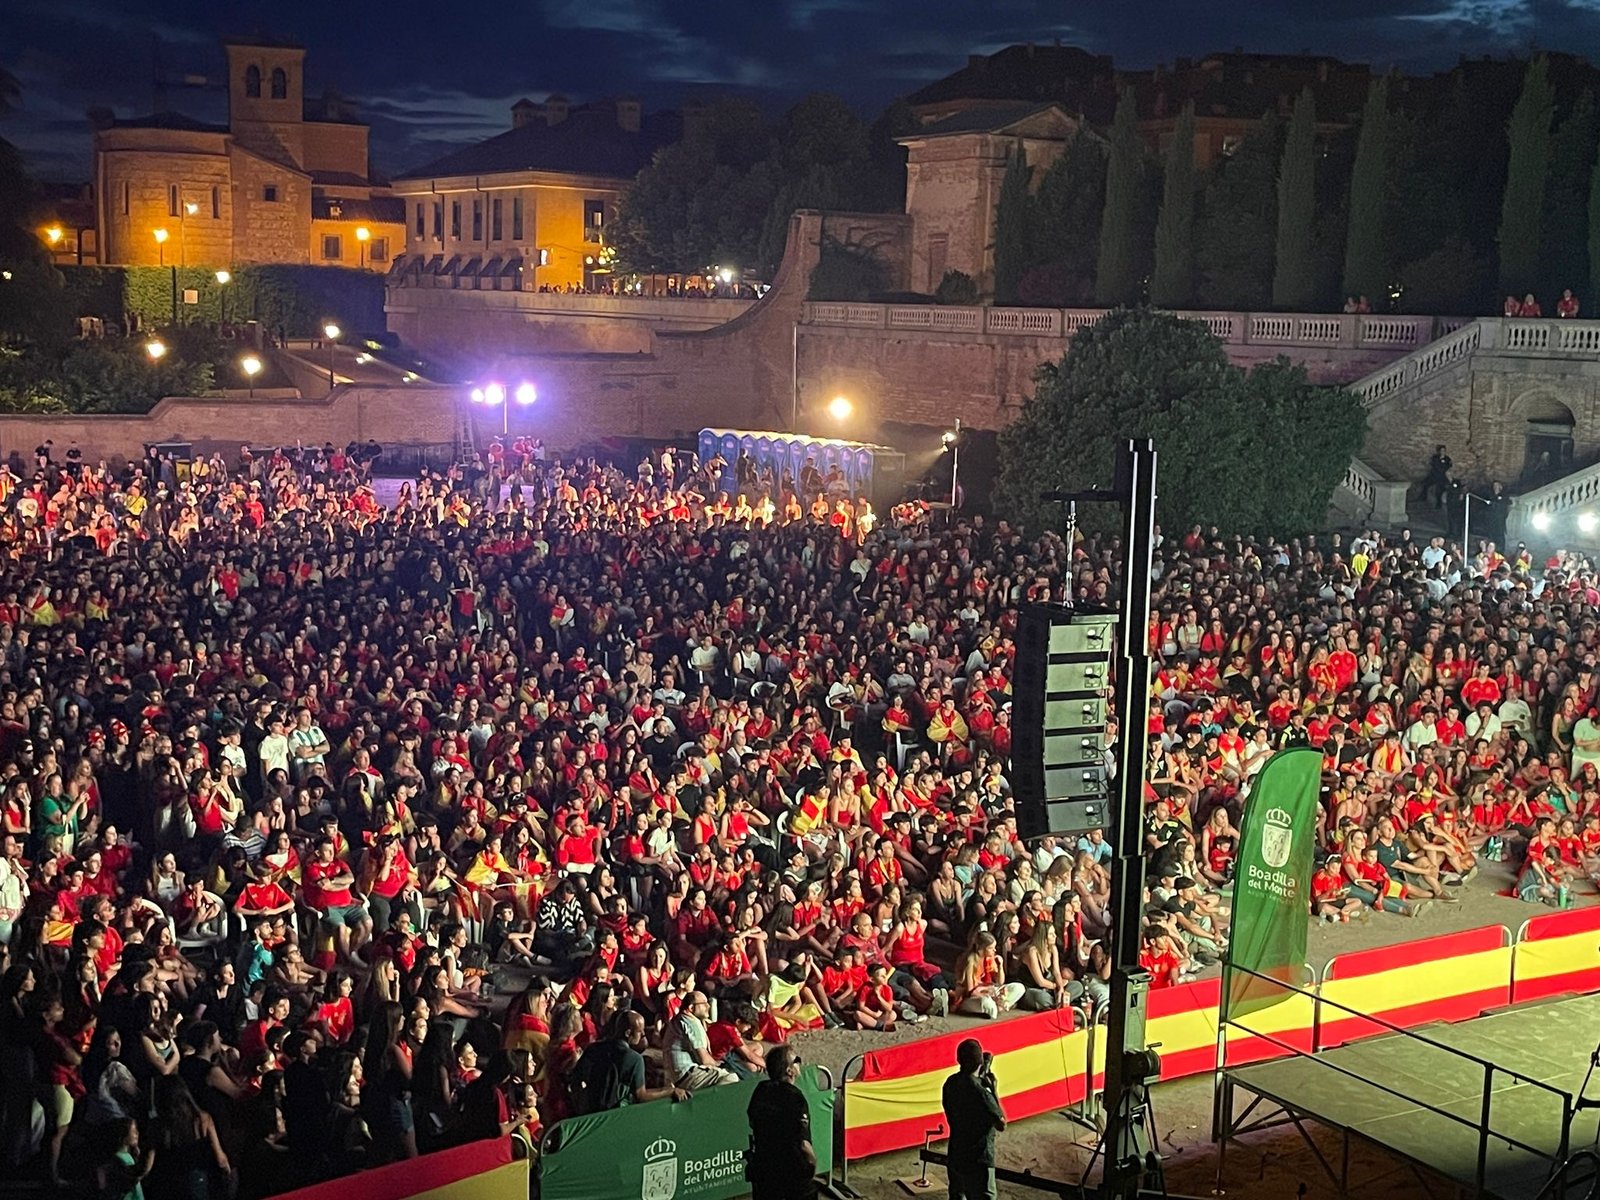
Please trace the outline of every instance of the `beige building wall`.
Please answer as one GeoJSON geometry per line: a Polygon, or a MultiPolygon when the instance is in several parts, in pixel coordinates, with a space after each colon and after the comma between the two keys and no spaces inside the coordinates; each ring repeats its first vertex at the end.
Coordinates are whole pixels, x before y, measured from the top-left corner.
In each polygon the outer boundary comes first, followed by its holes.
{"type": "Polygon", "coordinates": [[[476,178],[448,178],[399,181],[393,189],[406,203],[404,251],[415,255],[472,258],[520,256],[523,260],[522,290],[583,284],[586,269],[597,266],[603,243],[590,239],[610,226],[624,181],[595,177],[586,178],[529,172],[476,178]],[[586,210],[598,203],[603,221],[598,228],[585,223],[586,210]],[[521,211],[521,237],[517,229],[518,204],[521,211]],[[496,202],[500,206],[498,227],[495,220],[496,202]],[[423,233],[418,234],[419,210],[423,233]]]}
{"type": "Polygon", "coordinates": [[[313,265],[364,269],[386,273],[395,257],[404,251],[406,232],[404,224],[369,220],[313,218],[310,223],[310,237],[308,247],[308,261],[313,265]],[[357,234],[364,227],[369,235],[363,252],[363,244],[357,234]]]}
{"type": "Polygon", "coordinates": [[[262,155],[300,168],[305,163],[304,118],[304,48],[239,44],[226,44],[229,76],[229,124],[238,142],[262,155]],[[282,71],[283,96],[273,96],[274,73],[282,71]],[[251,71],[259,72],[259,95],[250,95],[251,71]]]}
{"type": "Polygon", "coordinates": [[[112,129],[96,134],[97,190],[101,216],[103,262],[130,265],[200,265],[230,261],[233,232],[231,173],[226,134],[204,132],[112,129]],[[164,247],[154,236],[156,229],[165,229],[168,235],[164,247]],[[196,205],[194,215],[186,212],[188,204],[196,205]]]}
{"type": "MultiPolygon", "coordinates": [[[[345,122],[310,121],[304,124],[302,134],[303,153],[302,168],[312,174],[336,172],[366,178],[368,169],[369,131],[367,125],[345,122]]],[[[341,190],[350,191],[347,186],[341,185],[341,190]]],[[[371,189],[362,189],[363,195],[371,189]]]]}
{"type": "Polygon", "coordinates": [[[310,179],[305,175],[235,145],[231,157],[236,194],[233,261],[241,264],[262,262],[301,263],[309,262],[311,195],[310,179]]]}
{"type": "Polygon", "coordinates": [[[1033,187],[1061,154],[1073,123],[1048,113],[1029,120],[1020,134],[983,132],[917,139],[914,135],[901,140],[908,150],[906,212],[913,222],[910,285],[916,291],[933,292],[949,269],[971,275],[983,296],[992,296],[995,215],[1004,174],[1011,155],[1020,147],[1031,170],[1033,187]],[[1053,136],[1028,136],[1048,129],[1053,136]]]}

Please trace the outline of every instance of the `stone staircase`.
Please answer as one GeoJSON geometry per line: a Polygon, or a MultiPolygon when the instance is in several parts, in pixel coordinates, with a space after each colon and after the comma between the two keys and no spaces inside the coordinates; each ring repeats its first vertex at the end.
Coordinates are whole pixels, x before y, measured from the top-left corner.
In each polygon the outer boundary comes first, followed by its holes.
{"type": "MultiPolygon", "coordinates": [[[[1421,412],[1463,382],[1470,388],[1475,365],[1542,373],[1570,373],[1600,361],[1600,321],[1490,317],[1474,319],[1441,318],[1441,336],[1347,386],[1362,399],[1374,424],[1367,450],[1374,450],[1372,436],[1382,437],[1379,426],[1403,429],[1407,412],[1421,412]]],[[[1577,535],[1600,531],[1600,466],[1599,462],[1516,498],[1508,524],[1508,539],[1530,542],[1551,530],[1566,529],[1577,535]]],[[[1357,458],[1351,464],[1331,503],[1334,517],[1359,521],[1365,511],[1366,523],[1391,529],[1408,523],[1405,499],[1408,482],[1390,479],[1383,471],[1357,458]]]]}

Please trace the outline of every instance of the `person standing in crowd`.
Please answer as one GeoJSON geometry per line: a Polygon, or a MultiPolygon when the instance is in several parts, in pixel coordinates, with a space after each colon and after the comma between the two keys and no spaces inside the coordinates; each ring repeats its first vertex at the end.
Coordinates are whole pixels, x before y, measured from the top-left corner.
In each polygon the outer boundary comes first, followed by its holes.
{"type": "Polygon", "coordinates": [[[1426,504],[1432,494],[1435,498],[1435,506],[1440,507],[1444,504],[1445,498],[1450,486],[1450,473],[1453,467],[1453,461],[1446,451],[1445,444],[1438,444],[1435,448],[1428,461],[1426,473],[1422,482],[1421,501],[1426,504]]]}
{"type": "Polygon", "coordinates": [[[998,1100],[995,1077],[992,1072],[992,1058],[975,1038],[966,1038],[957,1045],[958,1071],[945,1079],[942,1090],[942,1107],[949,1132],[947,1172],[950,1200],[996,1200],[994,1134],[1006,1128],[1006,1118],[998,1100]]]}
{"type": "Polygon", "coordinates": [[[745,1175],[752,1186],[752,1200],[811,1200],[817,1193],[816,1175],[817,1159],[813,1145],[808,1100],[797,1085],[801,1068],[801,1056],[791,1045],[781,1044],[771,1047],[765,1055],[766,1078],[756,1085],[746,1110],[751,1134],[745,1175]]]}

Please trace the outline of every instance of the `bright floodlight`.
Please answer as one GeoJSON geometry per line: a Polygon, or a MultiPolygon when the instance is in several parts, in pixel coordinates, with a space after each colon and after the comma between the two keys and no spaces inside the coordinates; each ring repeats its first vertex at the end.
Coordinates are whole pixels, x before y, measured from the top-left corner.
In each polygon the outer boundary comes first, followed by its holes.
{"type": "Polygon", "coordinates": [[[719,277],[724,284],[731,283],[733,276],[732,269],[724,268],[719,271],[719,277]]]}
{"type": "Polygon", "coordinates": [[[484,391],[482,388],[473,388],[469,394],[470,400],[474,403],[483,403],[485,398],[484,391]]]}
{"type": "Polygon", "coordinates": [[[253,377],[261,371],[262,367],[261,359],[253,355],[247,355],[241,360],[240,365],[243,372],[249,377],[253,377]]]}
{"type": "Polygon", "coordinates": [[[533,404],[537,397],[536,389],[531,382],[523,382],[516,389],[514,394],[517,403],[524,406],[533,404]]]}
{"type": "Polygon", "coordinates": [[[491,405],[499,405],[504,403],[506,399],[506,390],[503,384],[495,382],[486,386],[483,393],[485,402],[491,405]]]}
{"type": "Polygon", "coordinates": [[[152,231],[154,239],[160,244],[168,240],[169,234],[165,228],[158,228],[152,231]]]}
{"type": "Polygon", "coordinates": [[[195,215],[198,211],[198,204],[195,202],[186,202],[184,207],[186,215],[195,215]]]}
{"type": "Polygon", "coordinates": [[[948,448],[956,442],[957,438],[957,434],[952,430],[947,430],[942,434],[941,439],[944,446],[948,448]]]}
{"type": "Polygon", "coordinates": [[[152,361],[157,361],[164,357],[167,352],[166,346],[159,340],[152,340],[144,345],[145,351],[152,361]]]}
{"type": "Polygon", "coordinates": [[[846,396],[839,395],[829,402],[828,411],[832,418],[838,421],[846,420],[851,414],[853,410],[853,404],[846,396]]]}
{"type": "Polygon", "coordinates": [[[1540,511],[1533,514],[1531,518],[1531,524],[1536,530],[1543,531],[1548,529],[1550,524],[1550,517],[1548,513],[1540,511]]]}
{"type": "Polygon", "coordinates": [[[46,236],[50,244],[54,245],[60,242],[63,236],[63,230],[58,226],[52,226],[46,230],[46,236]]]}
{"type": "Polygon", "coordinates": [[[330,340],[336,340],[340,337],[341,331],[339,327],[335,324],[330,322],[323,327],[323,331],[326,337],[330,340]]]}
{"type": "Polygon", "coordinates": [[[1593,512],[1582,512],[1577,519],[1579,530],[1585,533],[1592,533],[1600,524],[1600,518],[1593,512]]]}
{"type": "Polygon", "coordinates": [[[215,272],[215,277],[218,284],[225,285],[231,281],[231,273],[227,270],[221,269],[215,272]]]}

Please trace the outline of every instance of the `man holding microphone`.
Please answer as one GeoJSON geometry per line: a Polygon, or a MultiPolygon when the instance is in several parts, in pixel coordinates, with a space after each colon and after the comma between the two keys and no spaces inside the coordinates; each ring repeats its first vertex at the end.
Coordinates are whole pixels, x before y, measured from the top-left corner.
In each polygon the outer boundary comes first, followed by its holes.
{"type": "Polygon", "coordinates": [[[994,1167],[994,1133],[1005,1128],[1006,1120],[997,1097],[991,1054],[985,1052],[978,1040],[969,1038],[962,1041],[957,1047],[958,1072],[945,1079],[942,1092],[942,1105],[949,1131],[947,1172],[950,1200],[996,1200],[997,1193],[994,1167]]]}

